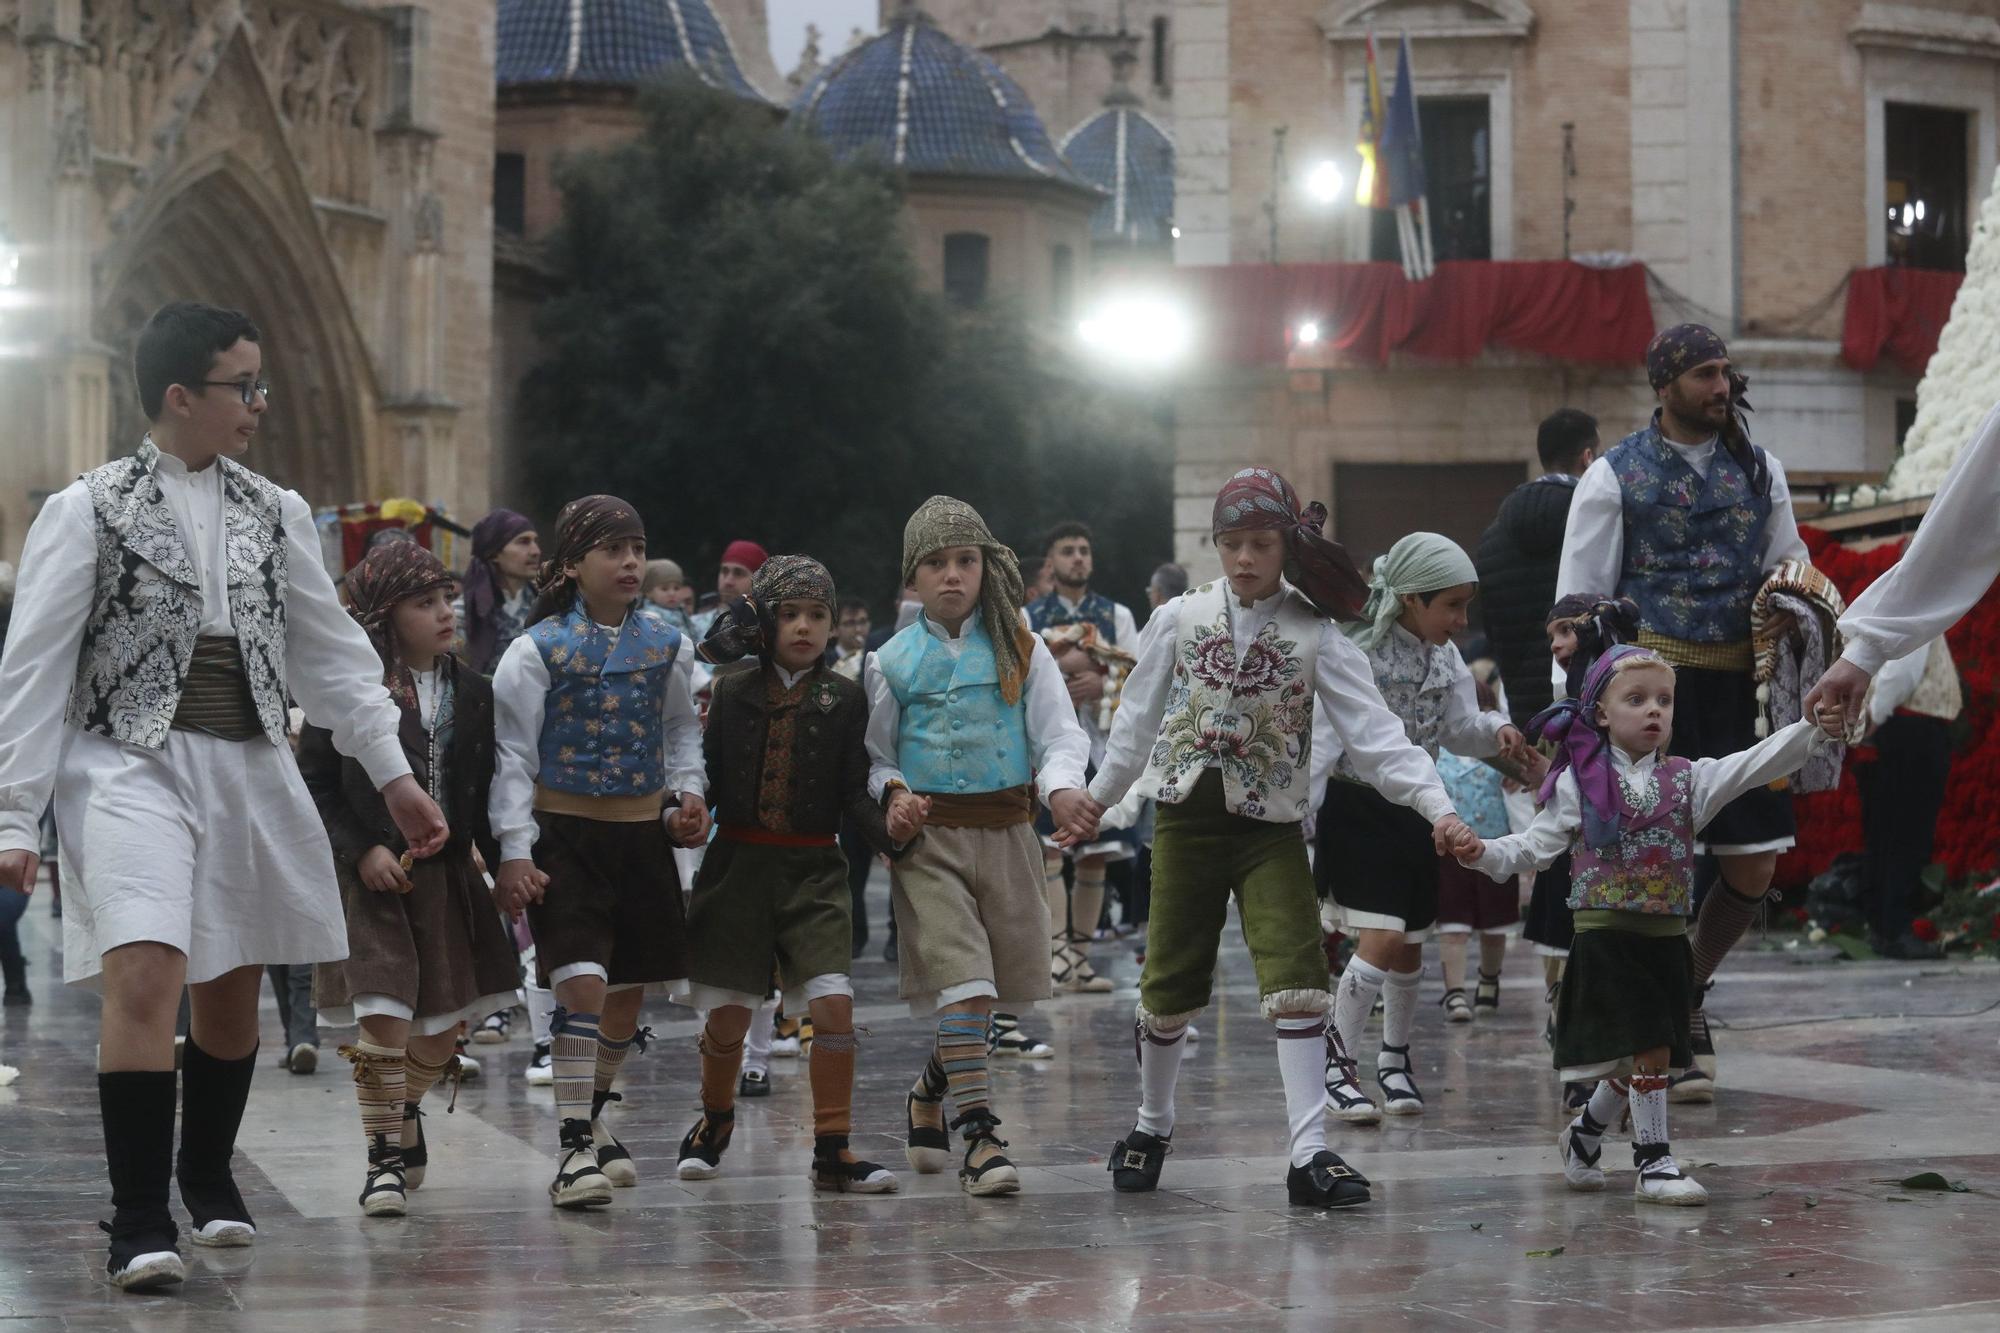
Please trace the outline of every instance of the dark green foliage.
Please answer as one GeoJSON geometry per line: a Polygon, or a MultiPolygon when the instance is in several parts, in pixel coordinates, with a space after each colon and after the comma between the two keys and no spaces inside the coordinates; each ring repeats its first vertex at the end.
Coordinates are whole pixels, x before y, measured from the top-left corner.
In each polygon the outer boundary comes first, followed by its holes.
{"type": "Polygon", "coordinates": [[[545,358],[519,386],[529,451],[527,508],[545,521],[571,495],[606,490],[629,498],[647,517],[651,550],[680,561],[699,590],[710,589],[721,547],[738,536],[823,559],[845,592],[865,597],[880,616],[892,610],[904,519],[929,494],[951,493],[977,504],[1000,537],[1017,545],[1032,577],[1042,530],[1060,518],[1082,517],[1099,531],[1099,586],[1142,607],[1144,579],[1171,551],[1171,460],[1151,405],[1068,377],[1065,356],[1003,310],[961,315],[923,289],[907,246],[897,179],[875,166],[835,164],[815,140],[779,125],[767,110],[680,80],[646,93],[647,132],[633,143],[571,159],[560,173],[566,213],[544,256],[559,277],[536,323],[545,358]]]}

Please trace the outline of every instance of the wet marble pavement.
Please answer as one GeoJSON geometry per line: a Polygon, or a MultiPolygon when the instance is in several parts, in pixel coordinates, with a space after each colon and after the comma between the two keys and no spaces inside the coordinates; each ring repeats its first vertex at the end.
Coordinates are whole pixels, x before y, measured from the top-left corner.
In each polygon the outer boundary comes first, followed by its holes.
{"type": "MultiPolygon", "coordinates": [[[[1673,1107],[1674,1147],[1713,1195],[1705,1211],[1644,1206],[1631,1200],[1629,1156],[1607,1141],[1612,1188],[1599,1196],[1567,1193],[1553,1157],[1556,1088],[1541,1040],[1540,966],[1517,947],[1496,1016],[1449,1028],[1433,1003],[1421,1011],[1413,1050],[1430,1109],[1417,1124],[1335,1128],[1333,1143],[1378,1183],[1368,1208],[1323,1214],[1287,1206],[1274,1048],[1239,941],[1225,948],[1217,997],[1183,1073],[1174,1153],[1158,1195],[1114,1195],[1103,1162],[1137,1101],[1129,1028],[1137,974],[1130,942],[1096,946],[1117,993],[1057,1000],[1027,1021],[1059,1047],[1054,1062],[998,1062],[994,1094],[1026,1188],[1011,1200],[967,1199],[952,1178],[905,1171],[899,1131],[903,1091],[923,1055],[924,1029],[904,1014],[877,942],[855,967],[864,1026],[855,1148],[902,1173],[897,1196],[815,1198],[806,1181],[811,1141],[808,1084],[799,1061],[774,1061],[774,1096],[741,1108],[723,1179],[683,1185],[672,1177],[674,1149],[695,1112],[694,1024],[688,1011],[662,1006],[648,1018],[665,1039],[631,1062],[615,1124],[644,1176],[600,1213],[560,1214],[546,1204],[554,1134],[550,1093],[522,1083],[528,1041],[478,1047],[485,1076],[465,1086],[451,1115],[432,1105],[430,1178],[400,1221],[359,1217],[362,1147],[346,1067],[332,1058],[333,1029],[316,1076],[260,1070],[239,1144],[238,1175],[262,1231],[253,1251],[194,1252],[180,1294],[132,1297],[104,1285],[98,1219],[109,1214],[94,1093],[95,998],[57,986],[56,930],[39,898],[25,923],[37,1005],[0,1011],[0,1060],[23,1071],[0,1095],[0,1329],[787,1328],[1325,1328],[1342,1318],[1369,1329],[1708,1329],[1788,1325],[1919,1330],[2000,1328],[2000,967],[1831,963],[1781,949],[1738,949],[1712,998],[1724,1075],[1715,1107],[1673,1107]],[[1924,1169],[1970,1184],[1967,1193],[1917,1193],[1894,1183],[1924,1169]]],[[[266,992],[266,1052],[280,1039],[266,992]]]]}

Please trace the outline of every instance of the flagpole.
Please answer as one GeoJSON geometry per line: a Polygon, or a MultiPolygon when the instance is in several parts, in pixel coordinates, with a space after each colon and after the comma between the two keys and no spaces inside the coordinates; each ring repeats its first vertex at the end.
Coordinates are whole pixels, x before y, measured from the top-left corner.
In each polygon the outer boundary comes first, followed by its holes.
{"type": "MultiPolygon", "coordinates": [[[[1422,276],[1426,279],[1436,271],[1428,215],[1428,182],[1426,173],[1425,190],[1411,206],[1412,224],[1418,239],[1422,276]]],[[[1416,116],[1417,154],[1421,161],[1422,146],[1420,108],[1416,98],[1413,50],[1406,28],[1401,34],[1402,48],[1401,57],[1408,70],[1412,85],[1411,100],[1413,108],[1420,112],[1416,116]]]]}

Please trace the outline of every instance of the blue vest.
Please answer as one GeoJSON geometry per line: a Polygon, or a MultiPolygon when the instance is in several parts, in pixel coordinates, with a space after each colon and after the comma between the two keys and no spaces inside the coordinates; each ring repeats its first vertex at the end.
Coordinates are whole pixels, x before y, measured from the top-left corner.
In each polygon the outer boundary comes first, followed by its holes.
{"type": "Polygon", "coordinates": [[[553,790],[588,796],[636,796],[663,791],[666,785],[665,739],[661,717],[671,674],[683,637],[655,613],[635,608],[617,631],[590,620],[579,599],[565,616],[545,618],[527,630],[551,678],[539,740],[539,784],[553,790]]]}
{"type": "Polygon", "coordinates": [[[878,666],[901,708],[897,756],[904,779],[919,793],[966,795],[998,791],[1027,784],[1032,779],[1024,702],[1008,705],[1000,694],[997,664],[991,641],[976,615],[965,625],[963,646],[957,657],[930,632],[922,615],[893,637],[877,653],[878,666]]]}
{"type": "Polygon", "coordinates": [[[1089,591],[1073,613],[1066,607],[1058,594],[1053,592],[1028,604],[1026,610],[1031,628],[1037,632],[1053,627],[1060,627],[1075,623],[1087,623],[1095,625],[1103,642],[1115,644],[1117,639],[1115,603],[1100,593],[1089,591]]]}
{"type": "Polygon", "coordinates": [[[1754,495],[1749,476],[1718,442],[1705,480],[1662,439],[1656,423],[1625,438],[1605,456],[1621,487],[1624,518],[1623,564],[1616,592],[1635,600],[1648,631],[1691,642],[1730,643],[1750,638],[1750,605],[1762,581],[1761,559],[1764,531],[1771,509],[1770,495],[1754,495]]]}

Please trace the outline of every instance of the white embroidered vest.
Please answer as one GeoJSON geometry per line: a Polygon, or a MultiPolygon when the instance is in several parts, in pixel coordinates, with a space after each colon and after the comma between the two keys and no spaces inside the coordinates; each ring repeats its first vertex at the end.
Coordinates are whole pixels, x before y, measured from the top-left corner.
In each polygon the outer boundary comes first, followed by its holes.
{"type": "MultiPolygon", "coordinates": [[[[1461,657],[1455,645],[1431,646],[1395,626],[1367,653],[1376,685],[1389,709],[1402,719],[1407,739],[1436,760],[1441,732],[1461,657]]],[[[1350,781],[1362,781],[1349,756],[1343,752],[1334,765],[1335,775],[1350,781]]]]}
{"type": "MultiPolygon", "coordinates": [[[[153,750],[164,748],[194,652],[204,604],[196,569],[153,472],[159,451],[149,440],[133,455],[104,465],[82,476],[96,519],[96,586],[65,718],[72,726],[153,750]]],[[[219,459],[224,495],[229,610],[260,724],[272,744],[286,744],[285,602],[288,585],[288,550],[283,523],[283,490],[230,460],[219,459]]]]}
{"type": "Polygon", "coordinates": [[[1244,607],[1229,607],[1226,584],[1218,580],[1189,591],[1179,607],[1174,665],[1161,730],[1150,756],[1143,790],[1167,805],[1182,802],[1208,767],[1220,768],[1228,811],[1273,823],[1301,822],[1308,811],[1311,737],[1317,655],[1325,622],[1289,589],[1269,612],[1239,662],[1230,616],[1248,614],[1244,607]]]}

